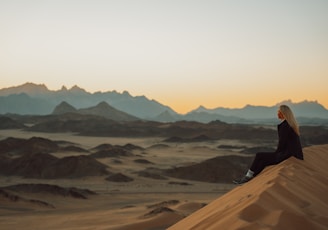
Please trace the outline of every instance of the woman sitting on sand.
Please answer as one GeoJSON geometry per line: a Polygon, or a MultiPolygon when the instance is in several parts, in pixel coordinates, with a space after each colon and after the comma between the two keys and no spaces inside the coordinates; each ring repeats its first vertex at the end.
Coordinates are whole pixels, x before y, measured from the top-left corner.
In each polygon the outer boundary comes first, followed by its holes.
{"type": "Polygon", "coordinates": [[[236,184],[242,184],[248,182],[261,172],[266,166],[273,165],[277,164],[283,161],[292,156],[293,156],[303,161],[303,154],[301,145],[300,140],[300,134],[298,125],[291,109],[286,105],[280,105],[277,115],[282,122],[278,125],[278,135],[279,139],[277,148],[275,152],[261,152],[257,153],[255,158],[250,168],[245,175],[241,179],[237,179],[233,181],[236,184]]]}

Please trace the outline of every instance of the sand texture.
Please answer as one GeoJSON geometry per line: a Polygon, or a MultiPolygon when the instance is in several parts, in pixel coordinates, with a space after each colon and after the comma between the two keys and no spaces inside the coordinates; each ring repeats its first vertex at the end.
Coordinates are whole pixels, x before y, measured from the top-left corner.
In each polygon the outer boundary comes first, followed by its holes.
{"type": "MultiPolygon", "coordinates": [[[[68,133],[36,133],[17,130],[0,130],[1,147],[0,162],[0,230],[23,229],[64,229],[68,230],[81,229],[165,229],[209,203],[235,186],[230,183],[209,183],[205,173],[202,181],[182,179],[167,176],[162,170],[178,166],[184,166],[185,173],[189,173],[188,165],[193,165],[214,158],[229,155],[237,153],[216,148],[227,140],[193,143],[164,143],[162,138],[124,138],[90,137],[79,136],[68,133]]],[[[211,167],[219,168],[217,164],[211,167]]],[[[206,167],[212,170],[207,163],[206,167]]]]}
{"type": "Polygon", "coordinates": [[[83,230],[87,229],[126,230],[200,229],[205,230],[213,229],[246,230],[261,229],[296,230],[328,229],[328,173],[326,169],[328,164],[328,145],[320,145],[304,148],[305,161],[300,161],[292,158],[278,165],[267,168],[255,179],[244,185],[238,186],[231,183],[232,178],[247,170],[247,165],[252,157],[250,153],[239,152],[240,146],[247,148],[257,147],[253,143],[236,140],[223,140],[173,143],[163,142],[163,138],[117,138],[80,136],[68,133],[35,133],[16,130],[0,130],[0,138],[4,141],[0,151],[0,215],[0,230],[20,229],[31,230],[43,229],[52,230],[83,230]],[[230,146],[237,146],[236,150],[231,151],[230,146]],[[229,148],[217,148],[226,144],[229,148]]]}
{"type": "Polygon", "coordinates": [[[244,230],[265,229],[284,230],[290,230],[294,229],[301,230],[323,230],[328,229],[328,172],[327,168],[328,162],[328,145],[323,145],[319,146],[314,146],[304,149],[305,161],[300,161],[295,158],[291,158],[278,165],[269,167],[257,177],[248,183],[238,187],[227,193],[169,228],[169,230],[194,229],[205,230],[215,229],[244,230]]]}

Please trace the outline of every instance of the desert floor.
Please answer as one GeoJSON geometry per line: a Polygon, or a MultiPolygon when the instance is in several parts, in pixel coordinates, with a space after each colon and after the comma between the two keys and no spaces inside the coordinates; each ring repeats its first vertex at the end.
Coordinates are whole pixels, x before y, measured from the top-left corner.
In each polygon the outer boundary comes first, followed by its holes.
{"type": "MultiPolygon", "coordinates": [[[[28,183],[37,183],[52,184],[64,187],[74,187],[92,190],[98,194],[89,196],[86,200],[40,193],[26,194],[19,194],[30,199],[38,199],[53,205],[55,207],[44,207],[34,203],[20,201],[9,203],[0,199],[0,229],[129,229],[165,229],[190,214],[234,188],[234,184],[220,184],[181,180],[173,178],[166,180],[161,180],[136,176],[135,172],[142,170],[147,167],[166,168],[179,165],[186,165],[222,155],[235,154],[230,150],[217,149],[220,144],[250,146],[250,143],[242,143],[237,140],[224,140],[208,142],[188,143],[177,144],[173,143],[163,143],[163,138],[118,138],[77,136],[72,133],[35,133],[16,130],[0,130],[0,140],[10,137],[29,138],[34,136],[46,138],[55,141],[67,141],[75,143],[85,149],[90,149],[105,143],[116,145],[135,144],[145,149],[134,152],[134,156],[122,159],[123,164],[113,164],[113,159],[105,158],[98,161],[108,165],[111,172],[120,172],[135,179],[131,182],[106,182],[105,177],[93,177],[77,179],[59,179],[51,180],[29,179],[18,177],[8,177],[0,176],[0,187],[17,184],[28,183]],[[140,158],[148,160],[152,165],[137,164],[135,160],[140,158]],[[175,210],[174,215],[165,209],[175,210]],[[167,145],[164,149],[163,144],[167,145]]],[[[53,154],[57,157],[81,154],[74,152],[61,152],[53,154]]]]}

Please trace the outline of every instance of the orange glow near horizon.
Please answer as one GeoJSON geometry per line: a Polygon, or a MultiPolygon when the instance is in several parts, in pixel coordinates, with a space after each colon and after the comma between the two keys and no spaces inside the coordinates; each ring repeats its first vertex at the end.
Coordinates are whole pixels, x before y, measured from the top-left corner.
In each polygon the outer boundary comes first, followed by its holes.
{"type": "Polygon", "coordinates": [[[154,99],[162,104],[170,106],[173,110],[181,114],[185,114],[193,110],[198,108],[199,106],[203,106],[208,109],[214,109],[219,107],[230,108],[242,108],[247,105],[262,106],[274,106],[279,103],[285,101],[290,100],[294,103],[299,103],[305,101],[316,101],[327,109],[328,109],[328,103],[327,96],[320,97],[320,95],[313,95],[313,97],[303,98],[302,95],[298,96],[291,97],[291,94],[277,95],[274,94],[270,95],[269,94],[263,95],[254,93],[254,95],[246,95],[240,94],[234,97],[221,94],[213,95],[206,95],[194,96],[190,95],[189,98],[185,96],[180,98],[178,92],[171,97],[165,96],[149,99],[154,99]]]}
{"type": "MultiPolygon", "coordinates": [[[[186,93],[178,87],[168,92],[154,91],[154,88],[150,90],[151,94],[147,94],[147,90],[144,92],[139,92],[129,89],[100,89],[93,87],[90,89],[83,85],[76,84],[55,86],[40,82],[30,82],[36,84],[43,84],[50,90],[55,91],[60,90],[63,86],[69,89],[76,85],[90,93],[101,92],[116,91],[120,94],[127,90],[133,97],[140,96],[145,96],[150,100],[154,100],[161,104],[169,107],[178,113],[185,114],[196,109],[200,106],[203,106],[208,109],[214,109],[219,107],[228,108],[242,108],[247,105],[262,106],[273,106],[283,101],[290,100],[294,103],[297,103],[305,101],[316,101],[327,109],[328,109],[328,98],[326,94],[319,91],[314,91],[298,89],[302,92],[306,91],[306,95],[312,95],[306,98],[300,93],[298,93],[296,88],[294,93],[290,92],[286,93],[277,93],[263,92],[266,90],[260,90],[253,92],[253,94],[246,90],[234,89],[226,91],[222,91],[218,90],[214,92],[209,90],[199,91],[190,90],[193,92],[186,93]]],[[[6,85],[0,88],[8,88],[18,86],[26,83],[22,83],[14,85],[6,85]]]]}
{"type": "Polygon", "coordinates": [[[294,100],[287,98],[286,99],[275,101],[268,100],[268,101],[264,100],[264,99],[260,101],[238,102],[233,102],[227,101],[219,103],[215,101],[211,103],[203,102],[205,103],[198,104],[190,102],[190,103],[186,102],[182,102],[178,103],[176,100],[172,102],[168,101],[162,104],[164,104],[170,106],[173,110],[181,114],[185,114],[193,110],[198,108],[199,106],[203,106],[208,109],[214,109],[219,107],[228,108],[242,108],[246,106],[246,105],[263,106],[273,106],[283,101],[290,100],[294,103],[299,103],[305,101],[316,101],[327,109],[328,109],[328,101],[316,100],[305,99],[299,100],[294,100]]]}

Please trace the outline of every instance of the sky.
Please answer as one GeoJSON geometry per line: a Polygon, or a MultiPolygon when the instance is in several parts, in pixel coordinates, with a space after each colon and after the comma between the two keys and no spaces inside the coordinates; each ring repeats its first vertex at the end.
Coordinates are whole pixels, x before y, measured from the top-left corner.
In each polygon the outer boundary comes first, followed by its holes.
{"type": "Polygon", "coordinates": [[[76,85],[90,92],[103,91],[127,91],[133,96],[143,95],[170,107],[179,113],[185,113],[201,105],[207,108],[227,107],[240,108],[248,104],[270,106],[289,99],[296,103],[304,100],[317,101],[328,109],[328,0],[322,0],[225,0],[41,0],[0,0],[0,89],[19,85],[29,82],[44,84],[51,90],[59,90],[63,85],[69,88],[76,85]]]}

